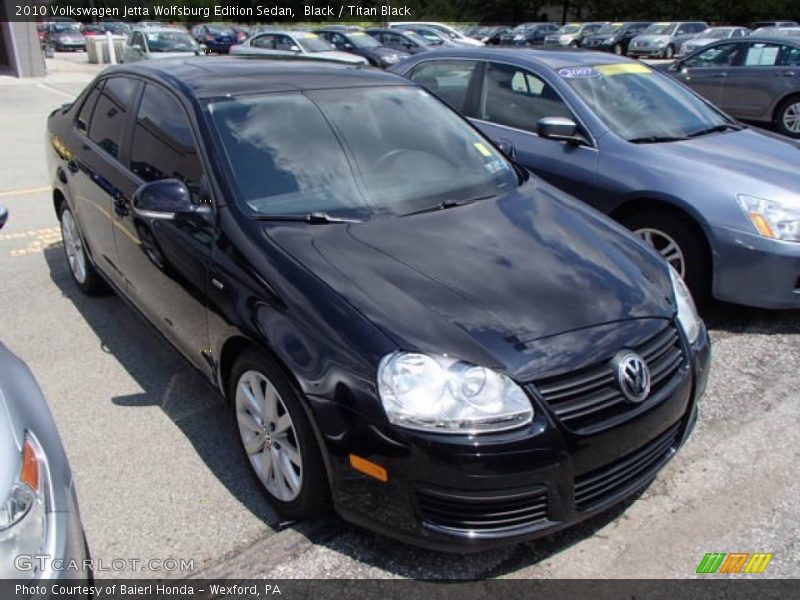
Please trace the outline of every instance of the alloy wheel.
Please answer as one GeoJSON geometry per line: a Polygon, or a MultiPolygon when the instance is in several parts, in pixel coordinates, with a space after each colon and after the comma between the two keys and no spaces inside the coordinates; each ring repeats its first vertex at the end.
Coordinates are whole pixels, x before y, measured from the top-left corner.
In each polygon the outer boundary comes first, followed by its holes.
{"type": "Polygon", "coordinates": [[[635,234],[661,254],[664,259],[673,267],[682,278],[685,278],[686,272],[686,263],[684,255],[680,247],[674,239],[665,233],[659,230],[651,228],[642,228],[634,231],[635,234]]]}
{"type": "Polygon", "coordinates": [[[86,257],[83,244],[74,219],[70,210],[65,210],[62,215],[61,224],[62,236],[69,265],[72,273],[77,282],[83,284],[86,280],[86,257]]]}
{"type": "Polygon", "coordinates": [[[800,134],[800,101],[787,106],[782,115],[782,123],[786,130],[787,130],[794,134],[800,134]]]}
{"type": "Polygon", "coordinates": [[[261,372],[250,370],[243,373],[237,382],[235,398],[236,417],[241,439],[251,464],[263,485],[272,496],[284,502],[293,501],[301,492],[303,481],[302,458],[294,423],[282,398],[274,385],[261,372]]]}

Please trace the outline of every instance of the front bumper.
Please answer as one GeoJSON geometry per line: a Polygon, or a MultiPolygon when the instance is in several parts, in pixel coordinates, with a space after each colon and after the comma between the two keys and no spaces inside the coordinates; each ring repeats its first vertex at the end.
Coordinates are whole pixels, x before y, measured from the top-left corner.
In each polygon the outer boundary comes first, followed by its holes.
{"type": "Polygon", "coordinates": [[[530,426],[514,431],[475,437],[413,433],[370,422],[338,404],[322,398],[309,397],[324,440],[335,506],[343,519],[407,543],[441,551],[465,553],[499,547],[551,534],[606,510],[647,486],[690,434],[697,416],[697,404],[706,387],[710,348],[705,327],[693,348],[684,347],[686,358],[661,399],[623,424],[580,436],[568,427],[531,391],[536,416],[530,426]],[[389,479],[384,483],[351,469],[348,458],[351,453],[384,466],[389,479]]]}
{"type": "Polygon", "coordinates": [[[714,271],[713,294],[717,299],[733,303],[769,309],[800,309],[800,243],[779,241],[758,235],[716,226],[713,230],[714,271]]]}

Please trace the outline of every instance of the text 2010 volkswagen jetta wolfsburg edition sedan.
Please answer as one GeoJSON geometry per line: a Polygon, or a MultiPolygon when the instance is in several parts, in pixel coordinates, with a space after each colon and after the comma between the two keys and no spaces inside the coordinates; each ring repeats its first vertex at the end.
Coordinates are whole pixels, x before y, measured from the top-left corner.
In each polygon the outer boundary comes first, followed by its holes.
{"type": "Polygon", "coordinates": [[[77,285],[90,294],[110,283],[229,399],[247,459],[277,509],[289,518],[315,516],[331,504],[348,520],[416,544],[463,552],[538,536],[583,519],[645,487],[688,436],[707,377],[709,341],[682,281],[655,252],[605,217],[516,166],[465,120],[417,85],[394,75],[348,65],[228,59],[161,61],[107,69],[73,104],[55,111],[49,119],[49,164],[68,262],[77,285]]]}

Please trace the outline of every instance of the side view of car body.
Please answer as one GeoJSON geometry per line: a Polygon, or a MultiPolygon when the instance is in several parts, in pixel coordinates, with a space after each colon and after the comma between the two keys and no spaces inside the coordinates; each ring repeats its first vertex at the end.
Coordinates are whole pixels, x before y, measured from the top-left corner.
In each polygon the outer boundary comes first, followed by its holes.
{"type": "Polygon", "coordinates": [[[372,36],[363,31],[345,31],[325,28],[315,32],[333,45],[338,51],[350,53],[367,59],[372,66],[386,68],[409,56],[409,53],[384,46],[372,36]]]}
{"type": "Polygon", "coordinates": [[[577,48],[581,46],[584,38],[589,35],[594,34],[608,24],[603,22],[592,22],[588,23],[567,23],[557,30],[544,38],[543,46],[548,47],[564,47],[577,48]]]}
{"type": "Polygon", "coordinates": [[[79,23],[66,21],[54,21],[47,24],[44,32],[43,43],[52,47],[57,51],[85,51],[86,47],[86,40],[79,23]]]}
{"type": "Polygon", "coordinates": [[[372,36],[384,46],[410,54],[415,54],[435,48],[430,41],[420,36],[413,32],[396,28],[394,29],[387,29],[371,28],[366,30],[367,34],[372,36]]]}
{"type": "Polygon", "coordinates": [[[19,581],[31,585],[54,579],[81,579],[87,582],[93,574],[83,564],[89,556],[72,474],[58,431],[47,403],[35,379],[26,365],[0,341],[0,577],[19,581]],[[73,568],[66,569],[73,560],[73,568]]]}
{"type": "Polygon", "coordinates": [[[729,39],[737,39],[746,37],[750,35],[750,30],[743,27],[713,27],[684,42],[679,48],[678,55],[687,55],[707,45],[720,40],[729,39]]]}
{"type": "Polygon", "coordinates": [[[188,32],[172,28],[156,27],[152,27],[144,29],[134,29],[128,36],[123,51],[122,61],[130,63],[142,60],[161,59],[195,56],[202,53],[201,47],[188,32]]]}
{"type": "Polygon", "coordinates": [[[610,51],[618,55],[627,55],[629,45],[632,39],[643,32],[651,23],[649,22],[618,22],[616,23],[609,23],[593,34],[585,36],[582,43],[582,47],[592,50],[610,51]]]}
{"type": "Polygon", "coordinates": [[[414,544],[457,552],[479,550],[541,536],[597,514],[648,485],[692,431],[708,375],[710,341],[683,282],[658,254],[612,221],[517,166],[463,118],[418,85],[386,71],[315,61],[260,61],[231,58],[151,61],[108,68],[69,106],[51,113],[48,162],[74,284],[89,294],[110,285],[137,310],[229,401],[243,454],[274,507],[289,519],[321,515],[330,504],[347,520],[414,544]]]}
{"type": "Polygon", "coordinates": [[[671,58],[676,55],[680,47],[684,42],[708,29],[708,25],[704,22],[659,22],[652,24],[638,36],[631,40],[628,51],[628,55],[634,57],[671,58]]]}
{"type": "Polygon", "coordinates": [[[781,134],[800,139],[800,39],[752,36],[747,38],[724,40],[706,46],[669,66],[667,72],[737,119],[773,123],[781,134]]]}
{"type": "Polygon", "coordinates": [[[524,23],[516,27],[506,34],[501,35],[500,45],[529,46],[542,46],[547,35],[552,34],[560,27],[554,23],[545,22],[539,23],[533,23],[524,23]]]}
{"type": "Polygon", "coordinates": [[[434,29],[445,35],[448,39],[459,45],[472,46],[480,47],[484,43],[466,35],[454,28],[446,24],[435,22],[392,22],[387,26],[391,29],[395,28],[404,29],[412,29],[416,26],[422,26],[434,29]]]}
{"type": "Polygon", "coordinates": [[[639,62],[604,53],[479,49],[443,51],[409,58],[392,69],[425,86],[467,116],[490,138],[514,149],[518,161],[558,187],[618,220],[654,247],[683,275],[698,299],[710,295],[729,302],[771,308],[800,308],[800,173],[797,168],[797,144],[780,136],[771,136],[746,128],[670,77],[639,62]]]}
{"type": "Polygon", "coordinates": [[[301,57],[355,64],[368,64],[367,58],[347,52],[339,51],[325,39],[316,33],[297,31],[271,30],[262,30],[244,42],[231,47],[230,53],[236,55],[261,55],[279,58],[284,57],[301,57]]]}
{"type": "Polygon", "coordinates": [[[199,44],[203,44],[209,52],[221,54],[227,54],[232,46],[238,43],[243,39],[234,28],[224,24],[205,23],[194,26],[191,30],[191,34],[199,44]]]}

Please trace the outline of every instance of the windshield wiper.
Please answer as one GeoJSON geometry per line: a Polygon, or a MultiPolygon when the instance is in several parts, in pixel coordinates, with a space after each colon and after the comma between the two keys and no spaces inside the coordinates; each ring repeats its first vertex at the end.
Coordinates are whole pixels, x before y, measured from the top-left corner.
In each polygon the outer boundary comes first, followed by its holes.
{"type": "Polygon", "coordinates": [[[255,220],[264,221],[279,221],[302,222],[313,224],[346,223],[359,223],[363,220],[345,218],[332,216],[324,212],[311,212],[303,214],[278,214],[274,215],[266,214],[256,214],[252,216],[255,220]]]}
{"type": "Polygon", "coordinates": [[[745,128],[743,126],[730,123],[725,123],[718,125],[714,126],[703,129],[687,134],[687,138],[692,138],[718,132],[731,131],[739,131],[745,128]]]}
{"type": "Polygon", "coordinates": [[[479,197],[468,200],[459,201],[455,200],[445,200],[437,204],[433,205],[414,211],[402,214],[402,216],[406,216],[425,213],[438,211],[465,205],[475,202],[489,199],[494,197],[494,195],[489,195],[487,196],[479,197]]]}
{"type": "Polygon", "coordinates": [[[642,137],[633,138],[628,140],[629,142],[638,144],[645,143],[659,143],[666,142],[683,141],[689,138],[684,137],[671,136],[646,136],[642,137]]]}

